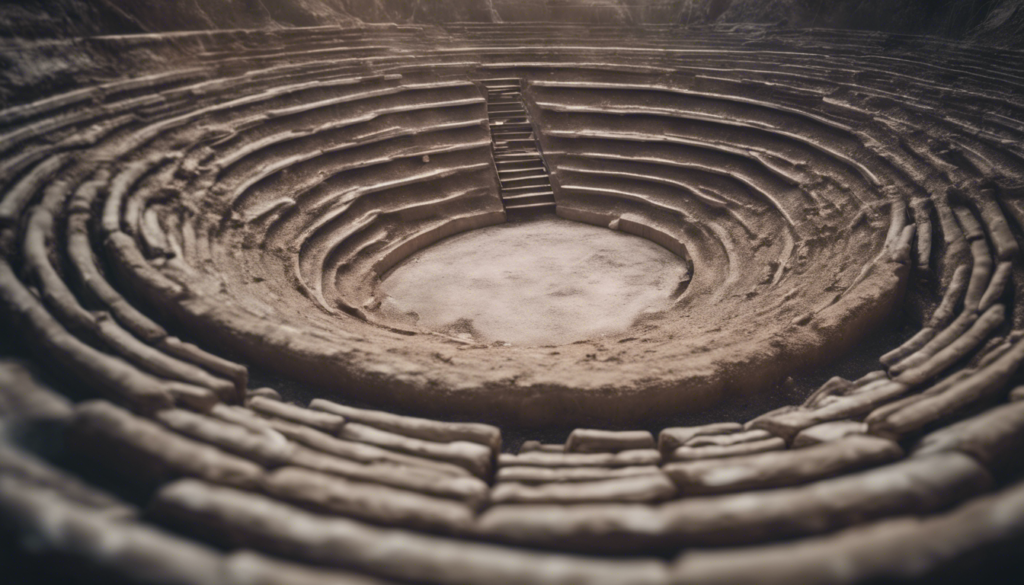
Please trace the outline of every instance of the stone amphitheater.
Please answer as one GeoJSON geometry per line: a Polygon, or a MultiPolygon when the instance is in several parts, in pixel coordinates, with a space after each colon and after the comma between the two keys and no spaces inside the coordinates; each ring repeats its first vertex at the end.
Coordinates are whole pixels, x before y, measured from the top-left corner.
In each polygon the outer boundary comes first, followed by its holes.
{"type": "Polygon", "coordinates": [[[597,584],[1021,582],[1024,577],[1024,304],[1015,301],[1024,284],[1019,241],[1024,223],[1024,50],[926,36],[754,26],[601,25],[530,23],[377,24],[99,36],[76,40],[75,49],[107,58],[103,71],[72,71],[70,84],[29,86],[0,113],[0,315],[8,357],[0,359],[0,542],[12,581],[206,585],[439,584],[597,584]],[[505,267],[539,257],[513,276],[505,267]],[[560,282],[531,286],[537,272],[560,282]]]}

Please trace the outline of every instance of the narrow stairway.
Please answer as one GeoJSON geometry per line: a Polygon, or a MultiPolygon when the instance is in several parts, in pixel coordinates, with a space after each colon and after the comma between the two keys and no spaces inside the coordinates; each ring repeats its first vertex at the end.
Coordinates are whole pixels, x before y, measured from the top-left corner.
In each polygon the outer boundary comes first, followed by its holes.
{"type": "Polygon", "coordinates": [[[502,202],[508,213],[555,211],[555,202],[548,171],[541,154],[538,142],[534,134],[522,96],[521,80],[517,78],[481,80],[487,91],[487,108],[492,139],[493,154],[500,182],[502,202]]]}

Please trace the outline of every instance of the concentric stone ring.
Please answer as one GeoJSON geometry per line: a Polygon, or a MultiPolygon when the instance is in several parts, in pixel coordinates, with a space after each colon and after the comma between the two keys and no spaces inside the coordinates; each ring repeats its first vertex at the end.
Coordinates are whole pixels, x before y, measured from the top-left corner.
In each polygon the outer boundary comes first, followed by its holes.
{"type": "Polygon", "coordinates": [[[67,42],[90,55],[59,84],[27,83],[0,114],[0,306],[7,344],[0,372],[0,527],[17,564],[63,579],[62,558],[79,579],[230,585],[267,583],[602,584],[927,582],[1020,568],[1005,552],[1024,540],[1024,429],[1019,242],[1024,216],[1024,52],[922,37],[844,31],[469,23],[425,26],[376,25],[98,37],[67,42]],[[630,304],[639,289],[616,281],[619,268],[652,294],[630,304]],[[514,319],[483,323],[495,305],[514,319]],[[539,335],[538,313],[558,322],[539,335]],[[516,272],[524,256],[540,262],[516,272]]]}

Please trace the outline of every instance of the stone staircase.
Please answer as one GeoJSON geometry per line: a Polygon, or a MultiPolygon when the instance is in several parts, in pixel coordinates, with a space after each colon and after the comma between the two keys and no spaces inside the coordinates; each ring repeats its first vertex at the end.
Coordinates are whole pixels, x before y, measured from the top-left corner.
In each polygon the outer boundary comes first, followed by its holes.
{"type": "Polygon", "coordinates": [[[494,159],[500,181],[502,202],[507,213],[540,212],[554,212],[555,202],[548,172],[522,97],[521,80],[515,77],[481,80],[487,91],[487,107],[494,159]]]}

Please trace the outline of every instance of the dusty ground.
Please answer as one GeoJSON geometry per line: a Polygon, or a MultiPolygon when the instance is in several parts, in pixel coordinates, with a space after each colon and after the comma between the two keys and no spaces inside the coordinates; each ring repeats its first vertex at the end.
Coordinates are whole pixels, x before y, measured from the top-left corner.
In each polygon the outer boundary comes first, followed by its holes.
{"type": "Polygon", "coordinates": [[[392,322],[433,330],[479,342],[538,346],[563,344],[627,332],[642,316],[668,309],[689,274],[682,260],[667,250],[643,238],[553,217],[525,223],[513,223],[477,230],[450,238],[418,253],[392,271],[381,284],[382,316],[392,322]]]}

